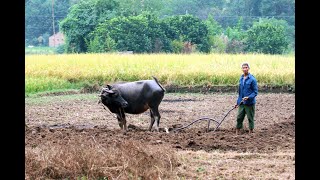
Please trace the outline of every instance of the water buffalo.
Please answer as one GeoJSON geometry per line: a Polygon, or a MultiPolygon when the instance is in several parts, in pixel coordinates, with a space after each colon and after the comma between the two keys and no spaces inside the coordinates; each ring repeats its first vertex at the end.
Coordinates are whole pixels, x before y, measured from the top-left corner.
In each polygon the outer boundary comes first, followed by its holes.
{"type": "Polygon", "coordinates": [[[161,117],[158,108],[164,96],[165,90],[155,77],[152,78],[155,80],[143,80],[131,82],[124,82],[118,83],[111,85],[107,85],[107,87],[103,88],[100,95],[101,99],[100,102],[102,102],[111,112],[116,114],[120,128],[125,131],[127,131],[127,127],[126,122],[125,113],[134,114],[139,114],[144,112],[149,109],[151,118],[149,129],[150,132],[152,128],[155,121],[155,119],[157,123],[156,130],[159,131],[159,123],[161,117]]]}

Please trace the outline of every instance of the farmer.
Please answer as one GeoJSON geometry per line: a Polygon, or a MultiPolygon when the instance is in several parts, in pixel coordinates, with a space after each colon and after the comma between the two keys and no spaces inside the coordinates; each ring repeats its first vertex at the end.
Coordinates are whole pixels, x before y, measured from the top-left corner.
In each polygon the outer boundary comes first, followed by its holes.
{"type": "Polygon", "coordinates": [[[238,136],[240,129],[244,128],[243,127],[243,122],[246,114],[249,122],[249,133],[253,133],[254,125],[255,108],[256,98],[258,91],[257,81],[254,76],[250,73],[249,74],[250,67],[248,63],[244,61],[241,66],[243,73],[240,77],[239,83],[238,96],[237,102],[235,106],[237,109],[239,106],[237,117],[236,129],[236,133],[238,136]]]}

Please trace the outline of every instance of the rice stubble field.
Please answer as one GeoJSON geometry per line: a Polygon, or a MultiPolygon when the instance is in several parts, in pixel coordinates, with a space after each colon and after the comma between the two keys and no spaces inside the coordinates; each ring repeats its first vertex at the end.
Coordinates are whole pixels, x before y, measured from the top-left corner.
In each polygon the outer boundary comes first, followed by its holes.
{"type": "MultiPolygon", "coordinates": [[[[28,126],[25,133],[26,167],[26,179],[48,178],[59,179],[68,177],[72,179],[83,177],[90,179],[96,179],[101,176],[110,179],[264,179],[295,179],[295,95],[291,93],[261,93],[257,95],[255,131],[252,135],[248,133],[248,122],[245,118],[244,128],[240,135],[235,135],[234,127],[237,110],[231,111],[217,131],[206,132],[207,122],[200,122],[178,132],[165,132],[164,128],[172,128],[187,124],[201,117],[208,117],[221,120],[227,111],[234,106],[237,95],[233,93],[211,93],[207,94],[191,93],[167,93],[160,105],[159,110],[162,117],[160,121],[160,132],[146,131],[150,121],[149,111],[138,115],[127,115],[128,132],[122,132],[114,115],[97,103],[98,99],[96,94],[82,94],[54,96],[26,97],[25,118],[28,126]]],[[[211,123],[211,130],[215,127],[211,123]]]]}

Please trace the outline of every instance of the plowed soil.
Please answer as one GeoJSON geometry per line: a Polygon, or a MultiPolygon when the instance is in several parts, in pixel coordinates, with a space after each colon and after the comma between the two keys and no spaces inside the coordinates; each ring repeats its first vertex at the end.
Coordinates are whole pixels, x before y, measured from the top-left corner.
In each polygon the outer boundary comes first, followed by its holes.
{"type": "Polygon", "coordinates": [[[47,145],[51,147],[70,144],[81,141],[81,146],[89,146],[93,142],[102,146],[112,146],[126,140],[137,142],[146,146],[152,146],[157,148],[168,147],[178,153],[181,165],[175,169],[177,179],[230,179],[294,179],[295,173],[294,167],[295,131],[295,94],[283,93],[259,93],[257,98],[254,134],[248,134],[248,121],[245,117],[244,128],[239,135],[235,135],[235,128],[237,109],[232,110],[238,96],[233,93],[221,93],[203,94],[189,93],[185,94],[175,93],[167,93],[159,107],[161,116],[160,125],[160,132],[147,130],[150,122],[149,111],[138,115],[126,114],[128,128],[128,132],[121,131],[116,118],[110,111],[98,103],[98,98],[96,94],[46,96],[26,98],[25,113],[26,126],[25,135],[25,148],[36,153],[47,145]],[[201,118],[210,118],[219,122],[223,121],[217,130],[215,122],[211,121],[209,128],[206,120],[196,122],[188,127],[178,131],[173,131],[173,129],[186,126],[201,118]]]}
{"type": "Polygon", "coordinates": [[[255,131],[252,135],[248,133],[248,123],[246,118],[244,122],[244,128],[239,135],[235,135],[235,125],[237,109],[231,110],[235,103],[237,96],[234,94],[183,94],[167,93],[159,107],[161,116],[160,125],[160,132],[152,131],[152,132],[147,131],[150,121],[149,111],[138,115],[133,115],[127,114],[127,124],[129,128],[127,132],[122,132],[118,126],[116,117],[107,109],[104,109],[102,105],[97,103],[98,99],[95,94],[58,96],[31,98],[26,98],[25,117],[26,123],[28,127],[25,132],[25,147],[34,147],[49,142],[60,144],[65,144],[80,136],[89,141],[93,140],[102,144],[110,144],[130,139],[138,141],[147,145],[162,145],[171,147],[177,150],[193,150],[191,151],[203,150],[209,152],[213,150],[227,151],[267,153],[282,151],[289,151],[293,152],[295,148],[295,94],[280,93],[276,94],[268,93],[264,94],[260,93],[257,97],[255,125],[255,131]],[[213,122],[210,123],[209,132],[207,132],[207,121],[199,121],[180,131],[173,132],[172,129],[187,125],[196,120],[205,117],[211,118],[217,121],[223,121],[218,129],[213,131],[217,125],[213,122]],[[169,133],[165,132],[165,128],[170,129],[169,133]],[[231,111],[224,119],[224,117],[229,110],[231,111]]]}

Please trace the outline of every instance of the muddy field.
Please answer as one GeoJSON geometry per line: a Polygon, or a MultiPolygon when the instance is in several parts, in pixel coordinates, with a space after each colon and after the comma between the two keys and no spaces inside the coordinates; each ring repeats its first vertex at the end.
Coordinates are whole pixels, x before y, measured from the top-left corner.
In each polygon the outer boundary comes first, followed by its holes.
{"type": "MultiPolygon", "coordinates": [[[[155,146],[163,146],[171,148],[187,157],[187,153],[200,152],[207,153],[208,157],[214,153],[253,153],[264,154],[266,160],[277,154],[285,152],[283,157],[289,156],[288,163],[281,167],[285,168],[280,172],[268,176],[267,174],[278,170],[265,170],[267,179],[294,179],[295,121],[295,95],[287,93],[261,93],[257,96],[255,130],[253,134],[248,134],[248,123],[246,118],[244,122],[244,128],[240,135],[235,135],[234,129],[236,118],[237,109],[232,110],[224,120],[219,129],[214,132],[215,124],[211,122],[210,131],[206,133],[207,121],[200,121],[181,131],[166,133],[165,128],[170,129],[186,125],[199,118],[208,117],[220,121],[229,110],[233,108],[237,98],[236,94],[231,93],[225,94],[220,93],[208,94],[185,94],[167,93],[159,107],[161,117],[160,124],[161,132],[147,131],[150,121],[149,111],[139,115],[127,115],[128,132],[123,133],[117,123],[116,117],[101,105],[97,103],[98,99],[95,94],[72,95],[62,96],[51,96],[26,98],[25,117],[27,127],[25,133],[25,148],[32,148],[49,143],[64,145],[81,137],[83,144],[93,141],[102,145],[108,145],[117,143],[127,140],[134,140],[146,145],[155,146]]],[[[205,179],[212,176],[196,171],[192,175],[187,167],[180,170],[180,176],[192,179],[201,177],[205,179]]],[[[254,174],[242,177],[246,179],[255,179],[254,174]]],[[[212,168],[213,164],[204,166],[208,169],[212,168]]]]}

